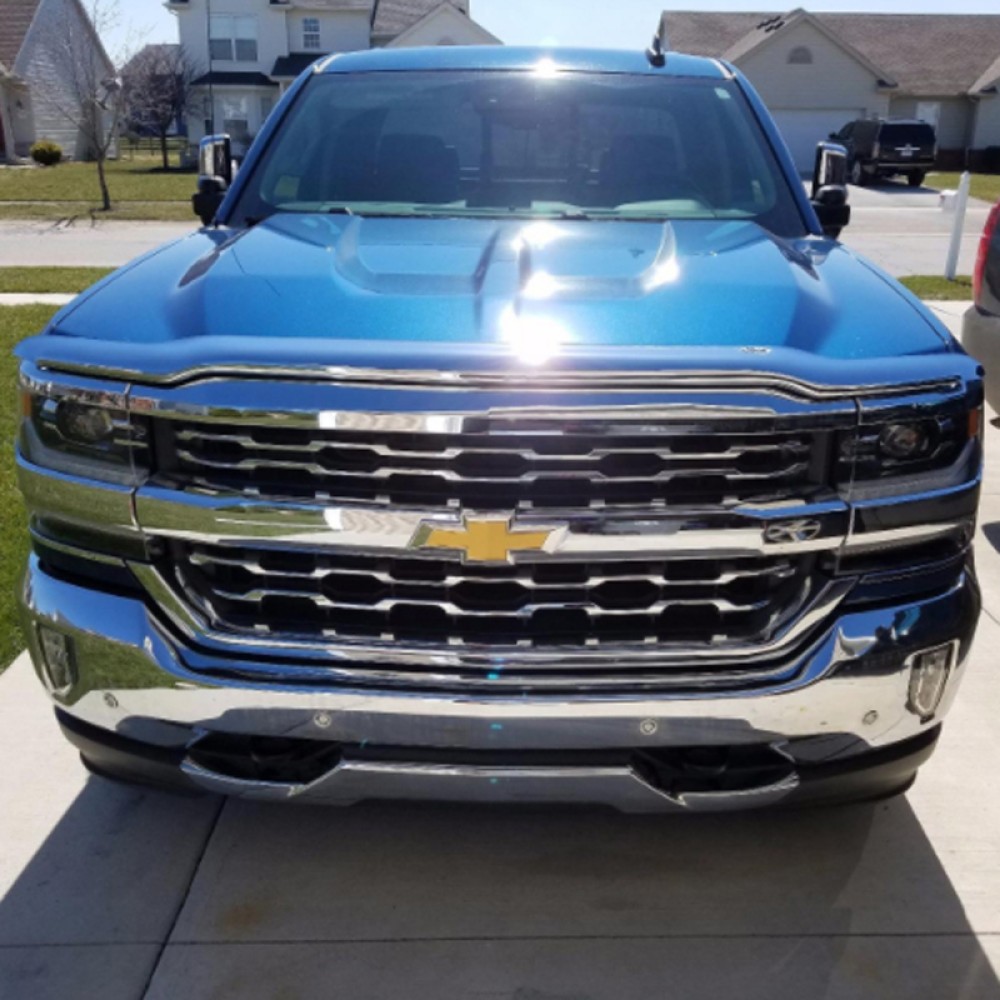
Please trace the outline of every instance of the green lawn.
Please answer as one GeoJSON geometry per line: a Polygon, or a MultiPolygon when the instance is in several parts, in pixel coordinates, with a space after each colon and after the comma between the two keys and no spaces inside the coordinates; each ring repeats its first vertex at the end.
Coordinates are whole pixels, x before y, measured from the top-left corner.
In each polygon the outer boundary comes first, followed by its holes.
{"type": "Polygon", "coordinates": [[[55,219],[96,214],[103,218],[149,220],[195,221],[189,200],[197,182],[193,173],[176,170],[163,171],[157,157],[139,156],[129,160],[127,156],[107,164],[108,185],[115,208],[109,214],[99,210],[100,198],[96,168],[93,163],[64,163],[51,167],[10,167],[0,169],[0,218],[55,219]]]}
{"type": "Polygon", "coordinates": [[[0,293],[79,293],[110,273],[112,269],[92,267],[0,267],[0,293]]]}
{"type": "Polygon", "coordinates": [[[55,309],[39,306],[0,308],[0,459],[0,670],[4,669],[24,647],[17,611],[16,598],[18,581],[28,549],[24,510],[16,482],[12,443],[15,437],[18,414],[18,394],[16,390],[16,362],[11,351],[20,340],[40,330],[54,313],[55,309]]]}
{"type": "MultiPolygon", "coordinates": [[[[995,202],[1000,200],[1000,175],[973,174],[970,191],[971,196],[989,202],[995,202]]],[[[958,190],[961,174],[954,172],[932,172],[927,177],[926,186],[940,190],[958,190]]]]}
{"type": "Polygon", "coordinates": [[[935,301],[954,301],[971,300],[973,297],[971,276],[957,276],[954,282],[940,276],[924,275],[904,277],[898,280],[921,299],[935,301]]]}

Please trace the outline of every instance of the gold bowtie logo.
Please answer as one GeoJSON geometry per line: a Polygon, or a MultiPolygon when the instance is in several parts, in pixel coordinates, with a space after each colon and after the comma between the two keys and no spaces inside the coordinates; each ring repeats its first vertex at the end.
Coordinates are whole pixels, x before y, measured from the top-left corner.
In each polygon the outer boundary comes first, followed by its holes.
{"type": "Polygon", "coordinates": [[[426,522],[419,526],[410,543],[410,549],[442,549],[460,551],[465,562],[512,562],[511,555],[516,552],[528,552],[551,551],[563,529],[558,527],[523,529],[513,528],[511,517],[464,517],[462,528],[442,528],[426,522]]]}

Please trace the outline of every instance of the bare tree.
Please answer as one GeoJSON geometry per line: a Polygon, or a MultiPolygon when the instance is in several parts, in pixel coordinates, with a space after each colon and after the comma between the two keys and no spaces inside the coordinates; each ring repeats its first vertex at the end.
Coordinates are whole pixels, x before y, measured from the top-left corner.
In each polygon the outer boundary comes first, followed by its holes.
{"type": "Polygon", "coordinates": [[[101,36],[109,33],[118,24],[118,10],[115,0],[64,0],[64,8],[59,17],[46,26],[46,47],[54,69],[50,82],[38,89],[38,97],[76,128],[83,145],[83,157],[96,163],[103,211],[112,207],[106,174],[106,162],[115,145],[122,106],[121,84],[101,42],[101,36]]]}
{"type": "Polygon", "coordinates": [[[164,170],[169,167],[167,139],[171,131],[184,117],[190,104],[192,85],[198,71],[180,45],[154,44],[141,49],[122,69],[123,104],[126,128],[137,131],[148,130],[159,138],[164,170]]]}

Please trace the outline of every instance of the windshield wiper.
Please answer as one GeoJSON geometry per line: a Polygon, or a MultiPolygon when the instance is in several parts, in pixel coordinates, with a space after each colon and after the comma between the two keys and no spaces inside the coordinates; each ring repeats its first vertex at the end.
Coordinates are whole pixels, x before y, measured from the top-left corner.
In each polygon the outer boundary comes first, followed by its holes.
{"type": "Polygon", "coordinates": [[[325,214],[353,216],[357,213],[348,206],[335,206],[325,210],[325,214]]]}

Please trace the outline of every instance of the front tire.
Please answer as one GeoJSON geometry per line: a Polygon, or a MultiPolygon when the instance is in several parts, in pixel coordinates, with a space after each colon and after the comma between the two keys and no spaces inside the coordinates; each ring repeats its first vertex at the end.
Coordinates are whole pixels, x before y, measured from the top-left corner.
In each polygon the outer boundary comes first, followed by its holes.
{"type": "Polygon", "coordinates": [[[851,181],[855,186],[862,187],[866,186],[868,182],[868,176],[864,169],[860,160],[855,160],[851,170],[851,181]]]}
{"type": "Polygon", "coordinates": [[[922,187],[926,177],[926,173],[922,171],[918,171],[910,174],[907,177],[907,183],[912,188],[917,188],[922,187]]]}

